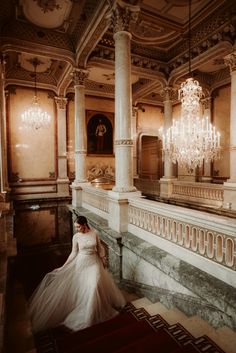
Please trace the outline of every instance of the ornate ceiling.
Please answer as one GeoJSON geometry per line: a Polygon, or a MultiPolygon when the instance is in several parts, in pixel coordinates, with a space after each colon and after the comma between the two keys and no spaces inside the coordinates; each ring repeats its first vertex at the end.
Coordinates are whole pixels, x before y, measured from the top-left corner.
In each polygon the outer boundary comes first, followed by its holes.
{"type": "MultiPolygon", "coordinates": [[[[89,76],[86,82],[86,94],[96,96],[114,98],[114,66],[115,54],[111,16],[116,4],[125,3],[119,0],[2,0],[0,17],[1,39],[1,51],[5,58],[6,64],[6,85],[12,85],[33,86],[34,81],[32,59],[37,57],[40,63],[37,67],[37,86],[54,91],[58,95],[65,95],[73,91],[73,84],[71,80],[71,73],[74,67],[85,69],[89,71],[89,76]]],[[[131,49],[133,102],[137,103],[162,104],[161,94],[164,87],[169,84],[176,88],[187,77],[189,70],[189,0],[125,0],[126,4],[139,7],[138,15],[136,21],[130,28],[132,34],[131,49]]],[[[224,63],[224,56],[233,51],[236,35],[236,0],[191,0],[191,67],[193,75],[199,80],[206,91],[212,91],[219,86],[230,82],[229,70],[224,63]]]]}

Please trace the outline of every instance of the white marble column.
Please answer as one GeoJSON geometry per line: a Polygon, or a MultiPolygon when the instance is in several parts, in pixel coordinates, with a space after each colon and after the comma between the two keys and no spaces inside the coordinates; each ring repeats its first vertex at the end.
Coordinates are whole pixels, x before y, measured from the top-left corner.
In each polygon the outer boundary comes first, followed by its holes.
{"type": "Polygon", "coordinates": [[[230,67],[231,79],[231,95],[230,99],[231,103],[230,116],[230,147],[229,145],[230,151],[230,178],[224,184],[224,207],[229,208],[236,209],[236,51],[225,57],[225,64],[230,67]]]}
{"type": "MultiPolygon", "coordinates": [[[[206,182],[211,183],[212,181],[212,162],[210,161],[204,161],[204,173],[202,177],[202,182],[206,182]]],[[[211,97],[204,98],[206,99],[201,100],[204,109],[203,112],[203,116],[204,118],[208,117],[208,120],[211,121],[211,97]]]]}
{"type": "Polygon", "coordinates": [[[59,196],[69,196],[69,179],[67,175],[67,162],[66,149],[67,151],[66,142],[66,114],[67,98],[59,96],[60,97],[55,97],[55,99],[57,110],[57,124],[58,146],[58,171],[57,188],[57,192],[59,196]]]}
{"type": "Polygon", "coordinates": [[[73,72],[73,78],[75,93],[75,142],[75,179],[71,186],[72,190],[72,204],[76,207],[81,206],[81,184],[85,183],[87,182],[86,171],[87,140],[86,124],[85,117],[85,80],[88,76],[88,72],[89,71],[75,68],[73,72]]]}
{"type": "Polygon", "coordinates": [[[131,65],[130,46],[131,34],[126,31],[119,31],[114,34],[115,44],[115,156],[116,184],[112,191],[121,192],[126,192],[135,191],[136,189],[133,185],[133,141],[131,137],[131,125],[132,107],[131,84],[131,65]]]}
{"type": "Polygon", "coordinates": [[[128,5],[121,1],[118,1],[112,15],[112,22],[114,31],[115,49],[115,186],[109,193],[109,218],[108,222],[110,227],[118,232],[127,230],[128,224],[128,197],[134,197],[139,194],[133,184],[133,142],[131,134],[132,108],[131,73],[131,53],[130,44],[131,38],[130,27],[131,23],[137,19],[139,7],[128,5]]]}
{"type": "MultiPolygon", "coordinates": [[[[174,167],[172,161],[170,161],[164,154],[164,175],[160,180],[160,196],[164,198],[167,198],[171,196],[173,187],[173,179],[175,179],[174,172],[174,167]]],[[[172,87],[165,87],[162,92],[164,108],[164,132],[168,130],[167,129],[171,127],[172,123],[173,106],[172,105],[172,98],[175,93],[175,92],[172,87]]]]}
{"type": "Polygon", "coordinates": [[[133,178],[138,178],[137,163],[138,163],[137,148],[137,121],[138,107],[134,107],[133,105],[132,109],[132,113],[131,130],[131,135],[133,142],[133,178]]]}
{"type": "Polygon", "coordinates": [[[10,191],[8,181],[7,168],[7,151],[6,118],[6,106],[5,89],[4,84],[5,86],[5,60],[3,55],[0,61],[0,200],[4,201],[6,198],[7,192],[10,191]]]}

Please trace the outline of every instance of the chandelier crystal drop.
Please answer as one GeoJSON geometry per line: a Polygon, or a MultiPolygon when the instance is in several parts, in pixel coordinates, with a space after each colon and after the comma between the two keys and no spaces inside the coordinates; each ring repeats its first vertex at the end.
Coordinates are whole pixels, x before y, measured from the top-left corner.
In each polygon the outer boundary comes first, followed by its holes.
{"type": "Polygon", "coordinates": [[[34,130],[36,130],[49,127],[51,121],[51,117],[47,112],[42,110],[39,104],[38,99],[35,95],[31,106],[25,111],[21,114],[21,117],[24,127],[30,128],[34,130]]]}
{"type": "Polygon", "coordinates": [[[21,118],[23,125],[24,128],[29,129],[35,130],[44,129],[49,127],[51,122],[51,116],[47,112],[42,110],[40,106],[38,96],[37,98],[36,77],[36,68],[40,63],[40,61],[36,58],[34,58],[31,62],[34,67],[35,90],[35,93],[32,104],[28,109],[21,114],[21,118]]]}

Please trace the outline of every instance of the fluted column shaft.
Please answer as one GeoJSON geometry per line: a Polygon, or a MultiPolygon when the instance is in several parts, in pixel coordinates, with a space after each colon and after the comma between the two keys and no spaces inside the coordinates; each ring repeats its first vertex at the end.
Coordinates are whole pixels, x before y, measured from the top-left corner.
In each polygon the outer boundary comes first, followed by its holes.
{"type": "MultiPolygon", "coordinates": [[[[164,101],[163,99],[164,107],[164,131],[168,131],[166,130],[171,127],[172,123],[173,106],[172,103],[171,97],[173,93],[173,89],[170,87],[166,87],[163,91],[164,101]]],[[[173,163],[166,157],[164,157],[164,178],[169,179],[174,177],[173,172],[173,163]]]]}
{"type": "Polygon", "coordinates": [[[67,174],[67,168],[66,145],[66,114],[67,98],[66,98],[59,96],[60,97],[55,97],[55,99],[57,110],[57,125],[58,147],[58,177],[57,181],[58,185],[58,193],[61,194],[66,195],[64,194],[69,195],[69,187],[68,189],[69,180],[67,174]]]}
{"type": "Polygon", "coordinates": [[[5,61],[3,56],[0,61],[0,193],[2,194],[2,198],[5,199],[5,195],[9,190],[8,178],[7,171],[7,149],[6,140],[7,142],[6,135],[6,106],[5,91],[4,87],[5,81],[5,61]]]}
{"type": "Polygon", "coordinates": [[[116,184],[112,191],[123,192],[127,192],[136,190],[133,184],[133,142],[131,138],[131,124],[132,108],[131,85],[131,63],[130,46],[131,34],[126,31],[119,31],[114,34],[115,46],[115,148],[116,184]]]}
{"type": "Polygon", "coordinates": [[[85,115],[85,90],[84,81],[88,76],[88,72],[84,70],[75,69],[73,74],[75,94],[75,184],[86,182],[87,181],[86,172],[86,165],[87,143],[87,137],[85,115]]]}
{"type": "Polygon", "coordinates": [[[230,67],[231,77],[231,98],[230,119],[230,177],[229,182],[232,182],[236,183],[236,52],[233,52],[235,53],[230,54],[225,57],[225,63],[230,67]]]}
{"type": "Polygon", "coordinates": [[[230,101],[231,99],[230,118],[230,147],[229,145],[230,151],[230,178],[224,184],[224,202],[223,207],[226,208],[236,210],[236,51],[224,57],[225,63],[230,67],[231,77],[231,94],[230,101]]]}
{"type": "MultiPolygon", "coordinates": [[[[202,181],[205,182],[211,182],[212,180],[212,162],[210,161],[204,161],[204,174],[202,177],[202,181]]],[[[208,120],[211,121],[211,97],[208,97],[203,100],[202,101],[204,109],[203,114],[203,115],[205,118],[208,117],[208,120]]]]}

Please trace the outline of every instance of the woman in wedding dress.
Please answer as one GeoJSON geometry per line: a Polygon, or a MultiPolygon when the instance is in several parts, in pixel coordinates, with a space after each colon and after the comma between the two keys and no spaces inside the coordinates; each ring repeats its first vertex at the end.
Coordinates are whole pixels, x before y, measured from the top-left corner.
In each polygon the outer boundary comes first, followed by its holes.
{"type": "Polygon", "coordinates": [[[72,250],[68,258],[62,267],[56,269],[45,276],[30,298],[29,305],[29,311],[34,332],[36,332],[60,325],[63,325],[75,331],[104,321],[110,319],[119,313],[117,309],[122,308],[126,302],[121,292],[115,283],[111,275],[105,267],[105,251],[102,245],[97,231],[93,229],[88,225],[87,220],[84,216],[79,216],[75,222],[75,227],[77,231],[72,240],[72,250]]]}

